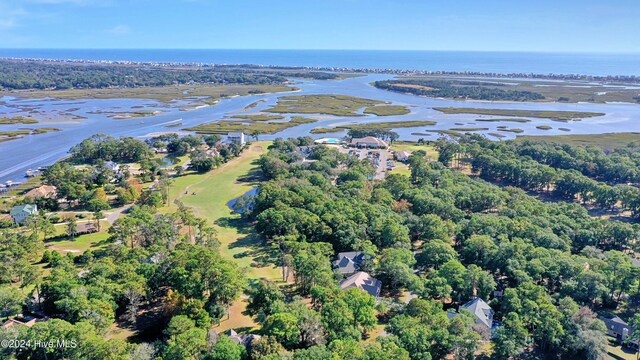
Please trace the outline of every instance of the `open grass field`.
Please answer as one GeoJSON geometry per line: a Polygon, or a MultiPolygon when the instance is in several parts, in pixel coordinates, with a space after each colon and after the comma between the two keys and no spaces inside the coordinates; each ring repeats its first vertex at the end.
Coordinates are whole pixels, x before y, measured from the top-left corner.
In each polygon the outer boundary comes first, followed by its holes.
{"type": "Polygon", "coordinates": [[[374,129],[389,130],[396,128],[406,128],[426,126],[432,126],[438,123],[431,121],[423,121],[417,120],[415,121],[382,122],[375,123],[357,124],[338,126],[334,128],[316,128],[311,130],[311,134],[318,134],[338,132],[346,130],[357,129],[355,130],[363,129],[370,130],[374,129]]]}
{"type": "Polygon", "coordinates": [[[634,132],[627,133],[611,133],[599,134],[577,135],[536,136],[524,136],[515,140],[516,141],[524,141],[524,140],[540,142],[547,142],[574,145],[575,146],[595,146],[608,149],[612,149],[626,146],[631,143],[640,143],[640,133],[634,132]]]}
{"type": "Polygon", "coordinates": [[[402,115],[409,114],[411,111],[407,107],[399,105],[379,105],[377,106],[369,107],[364,110],[364,114],[372,114],[378,116],[383,116],[402,115]]]}
{"type": "Polygon", "coordinates": [[[362,108],[366,108],[387,103],[383,101],[343,95],[327,95],[323,94],[320,95],[283,96],[279,98],[277,104],[271,108],[266,110],[266,112],[277,113],[322,114],[341,116],[364,116],[361,114],[355,112],[362,108]]]}
{"type": "MultiPolygon", "coordinates": [[[[422,150],[427,153],[427,158],[433,161],[437,160],[438,156],[438,153],[434,146],[424,143],[420,143],[408,141],[396,141],[390,146],[390,150],[398,152],[403,151],[416,152],[414,151],[422,150]]],[[[400,174],[410,176],[411,172],[409,167],[407,164],[396,162],[396,167],[389,173],[400,174]]]]}
{"type": "Polygon", "coordinates": [[[559,121],[569,121],[592,117],[596,117],[605,115],[604,113],[586,112],[560,111],[521,110],[507,109],[496,109],[474,108],[441,107],[440,107],[435,107],[432,109],[448,114],[474,114],[479,115],[510,116],[523,117],[544,118],[559,121]]]}
{"type": "MultiPolygon", "coordinates": [[[[206,174],[191,174],[176,178],[171,188],[170,194],[171,200],[177,199],[187,206],[193,209],[197,216],[205,218],[215,225],[222,255],[245,269],[246,275],[249,279],[264,278],[275,280],[281,280],[280,269],[271,264],[275,263],[271,249],[263,245],[251,226],[237,214],[233,213],[226,205],[229,201],[242,195],[256,186],[260,178],[259,170],[256,166],[257,159],[267,151],[268,142],[255,142],[241,156],[206,174]]],[[[246,307],[246,302],[243,298],[232,305],[229,319],[223,318],[221,325],[215,330],[220,331],[232,328],[256,326],[252,319],[242,313],[246,307]]],[[[176,206],[172,204],[169,208],[162,209],[166,212],[175,210],[176,206]]]]}
{"type": "Polygon", "coordinates": [[[77,236],[75,240],[65,239],[45,242],[45,245],[48,250],[55,250],[63,253],[71,252],[77,255],[82,253],[87,250],[92,249],[92,250],[97,249],[107,244],[107,240],[109,236],[103,225],[103,231],[99,233],[86,234],[77,236]]]}
{"type": "Polygon", "coordinates": [[[20,91],[0,91],[0,95],[22,96],[32,98],[40,98],[51,97],[61,99],[103,99],[126,98],[152,99],[164,102],[169,102],[173,100],[186,100],[196,97],[201,97],[208,98],[209,101],[230,96],[254,94],[255,93],[269,93],[293,91],[295,88],[284,85],[177,85],[171,86],[128,88],[87,89],[20,91]]]}
{"type": "Polygon", "coordinates": [[[238,132],[242,131],[246,134],[258,133],[263,134],[273,134],[291,127],[294,127],[298,125],[316,122],[315,119],[297,116],[293,116],[289,121],[283,122],[270,122],[260,121],[256,122],[250,121],[227,121],[227,120],[202,124],[194,127],[187,128],[183,129],[189,131],[194,131],[201,134],[226,134],[230,132],[238,132]]]}
{"type": "Polygon", "coordinates": [[[38,123],[38,121],[34,119],[22,117],[23,116],[16,116],[14,117],[1,117],[0,120],[0,125],[24,124],[33,124],[38,123]]]}

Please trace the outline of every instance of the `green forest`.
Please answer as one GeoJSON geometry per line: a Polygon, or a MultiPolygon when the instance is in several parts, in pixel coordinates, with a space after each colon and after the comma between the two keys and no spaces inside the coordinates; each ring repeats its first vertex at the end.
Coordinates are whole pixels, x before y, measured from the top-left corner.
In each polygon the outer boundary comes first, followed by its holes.
{"type": "MultiPolygon", "coordinates": [[[[180,167],[171,172],[160,166],[151,148],[190,158],[196,174],[206,173],[243,154],[239,146],[220,143],[220,137],[169,134],[146,141],[97,135],[73,148],[69,159],[46,170],[43,181],[60,189],[57,196],[86,206],[99,205],[106,189],[131,209],[112,224],[101,248],[78,253],[44,250],[43,233],[51,233],[50,220],[41,214],[30,218],[25,229],[0,229],[0,316],[7,318],[28,307],[49,317],[31,327],[0,328],[0,339],[64,339],[79,345],[65,348],[0,348],[0,357],[23,359],[78,359],[377,360],[552,358],[600,359],[606,357],[610,345],[601,316],[619,315],[640,329],[640,268],[632,261],[639,250],[640,189],[632,185],[640,182],[640,159],[636,144],[606,152],[598,148],[527,142],[493,142],[476,135],[433,142],[438,160],[416,149],[408,159],[410,175],[391,173],[383,180],[371,180],[376,172],[368,159],[361,160],[330,147],[313,145],[313,138],[275,139],[254,165],[259,191],[242,197],[232,206],[241,216],[234,220],[255,231],[260,247],[267,250],[259,260],[280,268],[283,281],[246,278],[246,270],[221,253],[219,234],[211,222],[169,195],[172,184],[185,178],[180,167]],[[378,296],[357,288],[341,289],[342,276],[332,263],[338,253],[352,251],[365,254],[359,268],[382,282],[378,296]],[[233,334],[216,332],[215,327],[228,316],[231,306],[242,297],[248,302],[245,312],[257,325],[237,331],[252,338],[247,346],[238,344],[233,334]],[[494,311],[492,328],[480,327],[474,314],[459,307],[479,297],[494,311]],[[114,183],[104,163],[111,160],[141,164],[139,176],[130,169],[114,183]],[[116,322],[141,330],[129,340],[104,337],[116,322]],[[28,288],[38,295],[25,300],[20,289],[28,288]]],[[[638,330],[630,338],[640,338],[638,330]]]]}
{"type": "Polygon", "coordinates": [[[503,84],[471,80],[440,80],[418,79],[399,79],[397,80],[391,80],[377,81],[373,83],[374,86],[381,89],[412,94],[416,95],[442,98],[463,99],[483,100],[492,101],[521,101],[519,102],[541,100],[545,98],[542,94],[530,91],[512,90],[501,88],[507,86],[503,84]]]}
{"type": "Polygon", "coordinates": [[[129,88],[147,86],[162,86],[193,83],[200,84],[245,84],[249,85],[272,84],[280,84],[286,82],[288,77],[297,77],[327,80],[337,78],[338,75],[320,72],[293,72],[254,70],[256,69],[237,67],[233,68],[221,67],[166,67],[137,65],[103,64],[52,63],[48,62],[20,60],[0,60],[0,90],[5,89],[14,90],[37,89],[41,90],[50,89],[60,90],[69,89],[94,89],[114,87],[129,88]]]}

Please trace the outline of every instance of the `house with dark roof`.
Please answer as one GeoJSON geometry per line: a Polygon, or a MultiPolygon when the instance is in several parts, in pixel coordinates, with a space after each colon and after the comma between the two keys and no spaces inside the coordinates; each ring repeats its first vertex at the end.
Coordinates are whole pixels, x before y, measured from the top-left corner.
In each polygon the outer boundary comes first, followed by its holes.
{"type": "Polygon", "coordinates": [[[360,270],[360,268],[364,262],[371,259],[371,256],[365,254],[361,252],[353,251],[355,252],[344,252],[338,253],[337,258],[333,263],[333,265],[337,272],[343,275],[350,275],[360,270]]]}
{"type": "Polygon", "coordinates": [[[491,330],[493,326],[494,311],[485,301],[478,297],[464,304],[459,307],[459,311],[465,309],[469,311],[474,316],[476,324],[491,330]]]}
{"type": "Polygon", "coordinates": [[[229,338],[233,341],[240,345],[245,346],[243,347],[249,348],[254,340],[260,339],[261,337],[260,335],[252,334],[239,334],[233,330],[229,330],[229,338]]]}
{"type": "Polygon", "coordinates": [[[381,290],[382,282],[374,278],[366,272],[360,271],[344,279],[340,283],[340,288],[344,290],[351,288],[357,288],[367,292],[374,297],[378,298],[381,290]]]}
{"type": "Polygon", "coordinates": [[[22,224],[27,217],[38,213],[37,206],[38,205],[32,204],[23,205],[15,206],[11,209],[10,214],[11,216],[17,224],[22,224]]]}
{"type": "MultiPolygon", "coordinates": [[[[604,322],[607,329],[607,334],[615,338],[618,343],[622,343],[626,341],[628,337],[632,334],[633,328],[618,316],[611,317],[599,317],[604,322]]],[[[634,342],[627,344],[631,347],[638,348],[638,342],[634,342]]]]}

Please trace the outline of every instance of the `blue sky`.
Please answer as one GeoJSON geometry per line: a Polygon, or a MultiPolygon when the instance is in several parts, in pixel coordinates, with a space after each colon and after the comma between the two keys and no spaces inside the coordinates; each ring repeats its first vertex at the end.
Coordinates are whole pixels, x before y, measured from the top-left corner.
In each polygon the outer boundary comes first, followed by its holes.
{"type": "Polygon", "coordinates": [[[535,1],[503,0],[197,0],[0,0],[0,48],[169,48],[232,49],[357,49],[522,51],[603,52],[640,52],[640,0],[539,0],[535,1]]]}

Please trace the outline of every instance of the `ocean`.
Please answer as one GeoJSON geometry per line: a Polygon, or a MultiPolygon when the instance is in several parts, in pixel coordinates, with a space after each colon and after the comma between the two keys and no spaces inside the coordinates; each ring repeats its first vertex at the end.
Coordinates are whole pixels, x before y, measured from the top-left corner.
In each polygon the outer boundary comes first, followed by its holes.
{"type": "Polygon", "coordinates": [[[0,49],[0,57],[93,60],[122,60],[148,62],[179,62],[221,64],[242,64],[294,66],[332,67],[407,70],[514,73],[606,75],[640,75],[640,54],[549,53],[515,52],[414,51],[325,50],[228,50],[202,49],[198,50],[146,49],[0,49]]]}

